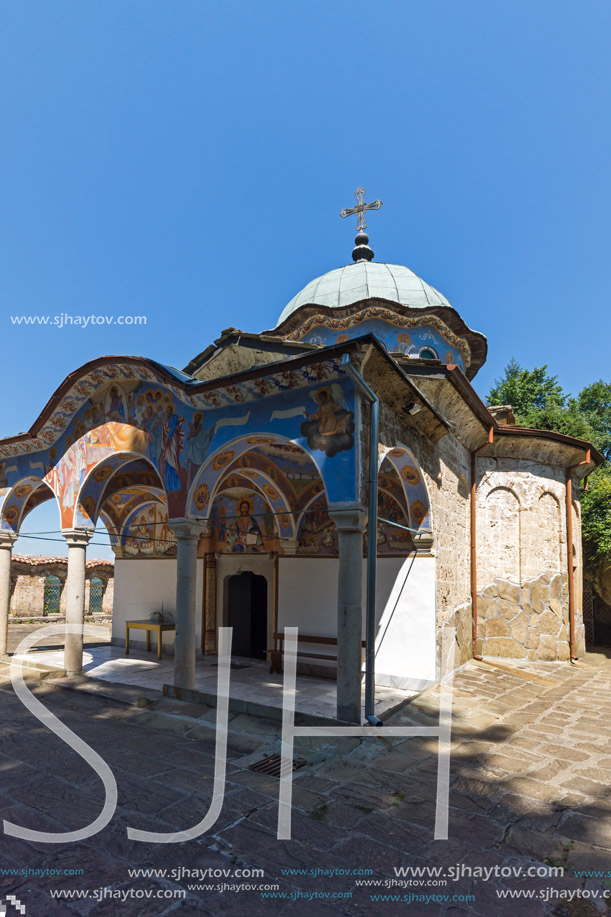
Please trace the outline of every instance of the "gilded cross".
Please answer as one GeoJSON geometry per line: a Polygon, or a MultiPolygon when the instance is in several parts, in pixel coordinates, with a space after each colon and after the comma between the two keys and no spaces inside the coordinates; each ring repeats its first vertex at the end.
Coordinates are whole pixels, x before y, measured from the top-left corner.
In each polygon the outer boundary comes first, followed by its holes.
{"type": "Polygon", "coordinates": [[[364,216],[365,212],[369,210],[378,210],[382,205],[382,201],[376,200],[371,203],[364,203],[365,190],[359,187],[355,192],[357,203],[355,207],[350,208],[346,208],[340,211],[339,215],[343,218],[347,217],[351,215],[358,214],[356,230],[360,231],[365,229],[367,225],[364,216]]]}

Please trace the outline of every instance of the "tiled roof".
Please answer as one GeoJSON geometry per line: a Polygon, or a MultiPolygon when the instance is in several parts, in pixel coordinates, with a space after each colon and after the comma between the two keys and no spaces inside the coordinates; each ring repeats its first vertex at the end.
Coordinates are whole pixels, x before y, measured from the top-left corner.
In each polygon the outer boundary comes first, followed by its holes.
{"type": "MultiPolygon", "coordinates": [[[[33,565],[63,564],[67,565],[67,557],[34,555],[27,555],[13,554],[11,559],[15,562],[33,565]]],[[[86,567],[105,566],[114,566],[114,560],[96,559],[91,559],[86,562],[86,567]]]]}

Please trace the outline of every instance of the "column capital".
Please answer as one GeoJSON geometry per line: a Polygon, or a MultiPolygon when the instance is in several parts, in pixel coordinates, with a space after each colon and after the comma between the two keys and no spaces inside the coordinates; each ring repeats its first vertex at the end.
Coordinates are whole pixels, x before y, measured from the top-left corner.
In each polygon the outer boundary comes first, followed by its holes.
{"type": "Polygon", "coordinates": [[[199,540],[204,528],[203,524],[187,520],[178,520],[176,521],[169,521],[169,526],[173,532],[177,540],[199,540]]]}
{"type": "Polygon", "coordinates": [[[330,518],[335,522],[336,528],[339,532],[365,532],[367,515],[362,508],[357,507],[352,509],[330,510],[329,513],[330,518]]]}
{"type": "Polygon", "coordinates": [[[412,533],[412,539],[417,553],[430,553],[433,547],[434,541],[434,536],[432,532],[421,532],[417,534],[412,533]]]}
{"type": "Polygon", "coordinates": [[[0,549],[6,549],[11,550],[13,546],[18,537],[17,533],[6,531],[0,531],[0,549]]]}
{"type": "Polygon", "coordinates": [[[95,533],[91,530],[81,529],[74,529],[70,530],[62,530],[62,534],[66,540],[69,546],[87,546],[87,545],[95,533]]]}

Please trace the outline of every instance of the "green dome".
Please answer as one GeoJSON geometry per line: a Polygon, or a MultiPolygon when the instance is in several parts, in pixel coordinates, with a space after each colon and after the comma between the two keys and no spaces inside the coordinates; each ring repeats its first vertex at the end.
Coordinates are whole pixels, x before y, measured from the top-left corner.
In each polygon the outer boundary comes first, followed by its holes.
{"type": "Polygon", "coordinates": [[[333,270],[311,281],[289,302],[281,314],[278,325],[285,321],[290,315],[302,306],[310,304],[339,308],[364,300],[375,298],[385,299],[410,308],[425,308],[433,306],[451,307],[449,301],[440,293],[405,266],[366,261],[359,262],[333,270]]]}

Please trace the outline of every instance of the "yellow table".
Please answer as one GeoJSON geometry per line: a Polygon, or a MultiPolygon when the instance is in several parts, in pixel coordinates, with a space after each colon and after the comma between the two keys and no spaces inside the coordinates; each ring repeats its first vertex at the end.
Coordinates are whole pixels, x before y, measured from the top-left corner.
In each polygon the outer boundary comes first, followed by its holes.
{"type": "Polygon", "coordinates": [[[146,630],[146,650],[150,652],[150,635],[151,631],[157,631],[157,651],[158,659],[161,659],[162,653],[162,633],[165,631],[174,631],[176,626],[174,622],[162,622],[145,619],[146,620],[126,621],[126,632],[125,649],[126,655],[129,655],[129,650],[130,646],[129,639],[129,634],[130,628],[146,630]]]}

